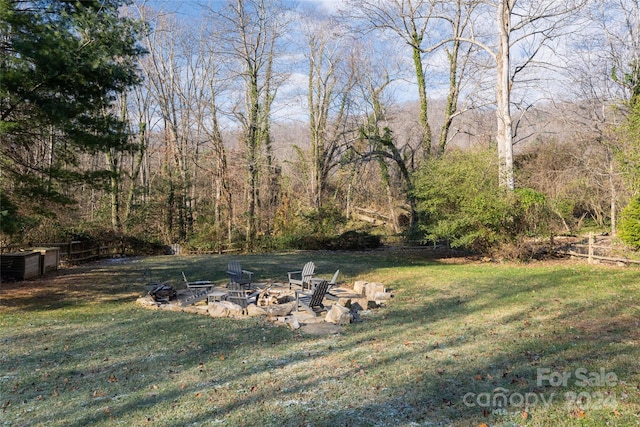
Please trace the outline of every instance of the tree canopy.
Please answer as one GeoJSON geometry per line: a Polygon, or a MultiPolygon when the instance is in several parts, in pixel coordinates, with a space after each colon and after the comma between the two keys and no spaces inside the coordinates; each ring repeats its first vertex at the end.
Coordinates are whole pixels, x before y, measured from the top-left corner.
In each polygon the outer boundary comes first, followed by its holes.
{"type": "Polygon", "coordinates": [[[13,186],[11,194],[14,199],[27,198],[36,205],[38,200],[73,203],[73,185],[80,182],[99,185],[110,172],[96,168],[79,168],[82,153],[93,154],[112,150],[121,151],[129,148],[125,132],[125,125],[114,107],[119,94],[138,82],[136,59],[144,53],[137,43],[138,33],[143,29],[139,23],[119,15],[123,0],[79,1],[62,1],[46,0],[36,1],[0,0],[0,136],[2,140],[0,163],[4,172],[11,180],[13,186]]]}

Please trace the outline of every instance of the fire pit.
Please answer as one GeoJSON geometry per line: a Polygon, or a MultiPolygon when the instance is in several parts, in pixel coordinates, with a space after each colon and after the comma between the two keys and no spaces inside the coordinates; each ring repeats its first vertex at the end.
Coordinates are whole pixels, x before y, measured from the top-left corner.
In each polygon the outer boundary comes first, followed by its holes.
{"type": "Polygon", "coordinates": [[[149,295],[158,303],[166,304],[173,300],[177,299],[177,293],[173,286],[165,284],[154,284],[151,290],[149,290],[149,295]]]}
{"type": "Polygon", "coordinates": [[[271,305],[276,305],[286,303],[290,300],[289,293],[279,290],[274,290],[270,284],[269,286],[259,293],[257,300],[257,305],[260,307],[265,307],[271,305]]]}

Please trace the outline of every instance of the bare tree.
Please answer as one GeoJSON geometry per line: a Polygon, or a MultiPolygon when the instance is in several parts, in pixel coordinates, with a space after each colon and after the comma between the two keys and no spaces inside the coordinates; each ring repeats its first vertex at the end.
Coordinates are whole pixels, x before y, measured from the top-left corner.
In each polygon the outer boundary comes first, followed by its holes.
{"type": "Polygon", "coordinates": [[[630,177],[624,166],[634,158],[632,145],[627,145],[617,130],[623,121],[635,91],[640,90],[640,70],[637,66],[640,62],[640,3],[636,1],[616,0],[590,2],[586,16],[589,21],[582,31],[576,31],[570,39],[572,49],[567,52],[565,73],[562,83],[566,90],[555,97],[563,101],[555,105],[566,121],[566,128],[575,129],[577,137],[593,145],[586,152],[605,153],[605,155],[593,156],[585,173],[590,181],[594,181],[592,193],[607,191],[609,200],[609,220],[612,234],[616,233],[617,213],[627,197],[633,193],[634,185],[627,180],[628,188],[621,184],[622,177],[630,177]]]}
{"type": "MultiPolygon", "coordinates": [[[[202,22],[198,38],[193,40],[193,45],[197,46],[197,50],[188,62],[193,78],[193,88],[190,96],[194,99],[189,104],[191,108],[194,121],[193,131],[197,149],[193,159],[195,165],[194,178],[198,170],[203,170],[213,177],[213,191],[204,190],[203,198],[213,197],[213,212],[215,236],[218,251],[222,250],[224,241],[230,245],[232,238],[232,228],[234,212],[233,207],[233,194],[230,187],[229,170],[227,161],[228,153],[223,139],[220,118],[221,114],[219,104],[220,100],[228,89],[224,83],[225,78],[223,71],[226,61],[218,47],[221,35],[214,22],[202,22]]],[[[192,197],[196,200],[196,193],[192,197]]]]}
{"type": "Polygon", "coordinates": [[[485,39],[474,32],[471,37],[462,37],[461,40],[470,42],[484,49],[495,60],[496,70],[496,102],[497,130],[496,139],[498,147],[500,184],[511,190],[515,188],[513,161],[513,143],[514,129],[512,117],[512,96],[514,83],[534,64],[550,69],[550,63],[542,57],[553,53],[552,49],[548,49],[554,40],[575,30],[573,26],[578,10],[586,4],[586,0],[494,0],[478,2],[487,5],[483,7],[478,7],[477,11],[482,15],[487,13],[486,7],[493,9],[497,31],[494,35],[490,35],[485,39]],[[512,54],[516,51],[520,52],[515,62],[512,54]]]}
{"type": "Polygon", "coordinates": [[[388,0],[384,1],[352,0],[347,16],[362,22],[363,31],[376,31],[389,35],[394,34],[410,48],[415,80],[416,81],[420,115],[420,123],[423,133],[421,138],[424,157],[432,153],[439,156],[444,152],[447,144],[451,139],[450,132],[454,119],[463,112],[458,110],[458,103],[469,60],[476,46],[463,45],[462,38],[473,30],[471,26],[477,3],[463,0],[450,1],[426,0],[388,0]],[[442,73],[446,76],[447,94],[444,106],[443,119],[437,140],[434,145],[430,116],[428,80],[427,74],[438,75],[442,73]],[[439,64],[429,64],[429,55],[434,55],[444,49],[446,61],[446,70],[438,70],[439,64]]]}
{"type": "Polygon", "coordinates": [[[406,45],[410,48],[419,101],[420,117],[420,125],[422,129],[421,141],[424,157],[428,156],[432,148],[432,132],[429,120],[429,105],[427,93],[427,86],[423,61],[423,53],[431,49],[423,47],[427,41],[428,32],[432,20],[436,2],[432,0],[350,0],[349,9],[345,11],[347,18],[355,19],[363,23],[363,31],[377,30],[383,33],[392,33],[401,38],[406,45]]]}
{"type": "MultiPolygon", "coordinates": [[[[415,208],[411,192],[412,187],[411,176],[414,165],[413,159],[417,150],[410,143],[410,138],[397,138],[392,129],[392,108],[394,103],[390,88],[398,77],[391,71],[394,67],[391,58],[387,61],[379,61],[380,52],[376,52],[375,41],[370,40],[368,44],[363,42],[354,57],[357,61],[359,70],[362,70],[357,79],[357,85],[363,105],[361,118],[356,142],[350,147],[354,154],[351,160],[359,172],[366,168],[370,162],[376,163],[380,181],[385,191],[389,222],[392,230],[398,233],[399,227],[396,205],[396,199],[404,206],[408,206],[411,225],[415,222],[415,208]]],[[[376,188],[380,197],[379,186],[376,180],[376,188]]]]}
{"type": "Polygon", "coordinates": [[[182,32],[175,17],[158,13],[153,16],[148,16],[149,11],[141,7],[140,12],[143,19],[154,20],[155,28],[145,36],[144,44],[149,53],[148,57],[142,62],[142,68],[145,74],[148,90],[152,93],[161,117],[165,140],[165,170],[168,189],[166,200],[167,208],[166,215],[167,239],[183,240],[190,234],[193,221],[192,201],[190,197],[190,186],[193,185],[189,160],[190,146],[190,119],[189,98],[184,92],[188,87],[185,60],[191,54],[182,50],[189,43],[180,43],[180,37],[186,37],[186,33],[182,32]]]}
{"type": "Polygon", "coordinates": [[[150,104],[150,93],[141,85],[133,89],[127,97],[127,114],[131,137],[136,139],[137,146],[137,150],[130,154],[130,166],[128,172],[129,185],[126,194],[126,198],[123,210],[122,218],[125,231],[128,231],[134,203],[137,193],[140,192],[144,202],[149,193],[148,147],[149,145],[149,129],[152,122],[151,115],[153,111],[150,104]]]}
{"type": "Polygon", "coordinates": [[[457,0],[453,2],[442,2],[438,17],[449,24],[450,28],[444,35],[449,34],[451,40],[441,46],[437,43],[428,50],[440,47],[445,50],[448,64],[448,88],[443,119],[436,154],[442,156],[451,138],[451,127],[455,118],[463,112],[457,108],[461,91],[468,69],[468,65],[476,46],[470,44],[464,47],[461,39],[472,29],[472,18],[476,3],[463,0],[457,0]]]}
{"type": "MultiPolygon", "coordinates": [[[[640,2],[636,0],[631,1],[615,0],[604,1],[598,10],[599,21],[606,35],[608,57],[612,70],[611,74],[619,96],[614,99],[625,119],[629,123],[640,104],[640,2]]],[[[617,194],[613,175],[614,159],[624,175],[630,195],[636,195],[640,190],[640,177],[637,171],[640,166],[640,150],[638,146],[637,126],[631,125],[631,128],[627,127],[627,134],[615,131],[615,137],[610,140],[615,143],[613,152],[618,156],[610,155],[611,205],[611,227],[614,234],[616,230],[616,198],[617,194]]],[[[609,111],[609,117],[616,117],[609,111]]],[[[616,124],[614,119],[611,124],[616,124]]]]}
{"type": "Polygon", "coordinates": [[[636,0],[606,0],[597,5],[599,21],[602,25],[607,38],[607,51],[612,69],[613,80],[622,90],[621,97],[623,102],[632,103],[640,96],[640,2],[636,0]]]}
{"type": "Polygon", "coordinates": [[[247,170],[246,248],[251,251],[254,247],[257,233],[259,194],[261,175],[261,165],[266,149],[270,150],[270,113],[277,89],[273,67],[279,40],[286,25],[284,9],[278,2],[271,2],[264,0],[239,0],[229,2],[219,9],[209,8],[212,19],[217,19],[224,29],[221,38],[226,55],[232,57],[237,66],[236,74],[244,86],[241,96],[234,105],[233,114],[242,127],[242,144],[245,150],[245,162],[247,170]]]}
{"type": "Polygon", "coordinates": [[[317,209],[323,207],[323,198],[327,188],[330,172],[339,165],[340,156],[344,150],[342,141],[350,110],[350,101],[356,73],[348,37],[340,31],[337,23],[332,20],[321,21],[316,17],[313,22],[307,20],[303,21],[303,31],[307,45],[305,55],[308,62],[308,82],[307,103],[309,115],[310,156],[308,162],[304,160],[303,150],[298,148],[300,161],[307,164],[308,178],[309,184],[308,188],[311,205],[317,209]]]}

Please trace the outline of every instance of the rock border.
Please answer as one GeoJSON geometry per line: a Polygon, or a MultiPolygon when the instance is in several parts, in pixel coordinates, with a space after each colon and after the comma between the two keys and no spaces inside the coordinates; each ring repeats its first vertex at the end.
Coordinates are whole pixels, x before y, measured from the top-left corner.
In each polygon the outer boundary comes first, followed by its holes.
{"type": "MultiPolygon", "coordinates": [[[[263,317],[272,322],[296,330],[307,324],[323,322],[341,326],[360,320],[358,312],[382,307],[393,298],[394,294],[381,283],[376,282],[356,281],[352,289],[340,287],[332,289],[337,295],[331,300],[335,300],[335,304],[327,304],[328,308],[324,316],[313,317],[304,312],[295,310],[295,301],[282,304],[260,307],[255,304],[250,304],[245,308],[229,301],[212,302],[202,305],[193,304],[184,306],[180,303],[181,299],[186,297],[185,290],[179,290],[176,302],[162,303],[156,301],[150,294],[137,299],[136,303],[144,308],[161,310],[176,311],[205,315],[215,318],[245,318],[250,317],[259,318],[263,317]]],[[[324,328],[328,330],[342,330],[338,329],[324,328]]]]}

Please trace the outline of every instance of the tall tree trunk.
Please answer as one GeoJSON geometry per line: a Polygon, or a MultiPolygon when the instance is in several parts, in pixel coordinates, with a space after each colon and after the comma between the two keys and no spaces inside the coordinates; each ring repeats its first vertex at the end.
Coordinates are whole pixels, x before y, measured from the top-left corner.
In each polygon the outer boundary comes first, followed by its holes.
{"type": "MultiPolygon", "coordinates": [[[[449,65],[449,83],[447,99],[445,107],[444,118],[440,131],[437,153],[437,156],[441,156],[444,152],[449,141],[449,135],[454,118],[457,113],[461,82],[465,74],[466,65],[471,55],[471,47],[464,52],[464,56],[460,59],[460,50],[462,42],[459,37],[463,34],[469,22],[468,18],[463,19],[463,8],[465,7],[462,0],[457,0],[455,16],[451,21],[453,38],[451,48],[446,48],[446,53],[449,65]]],[[[470,5],[466,7],[472,8],[470,5]]]]}
{"type": "MultiPolygon", "coordinates": [[[[275,95],[272,91],[273,71],[273,55],[267,56],[267,63],[265,77],[264,98],[261,125],[261,139],[264,147],[266,160],[266,179],[264,180],[267,186],[265,200],[265,204],[261,206],[261,219],[262,227],[266,235],[270,235],[272,233],[274,213],[278,200],[279,194],[279,188],[278,184],[279,180],[279,170],[274,163],[270,124],[271,122],[271,108],[275,95]]],[[[275,48],[275,39],[272,39],[270,49],[273,52],[275,48]]]]}
{"type": "Polygon", "coordinates": [[[119,174],[117,154],[113,152],[113,149],[105,152],[106,160],[110,169],[110,184],[109,188],[110,196],[111,218],[111,224],[114,231],[121,231],[120,208],[119,185],[119,174]]]}
{"type": "MultiPolygon", "coordinates": [[[[121,216],[122,228],[124,232],[127,232],[136,192],[139,187],[138,179],[142,177],[143,196],[148,191],[143,174],[144,162],[148,155],[147,151],[148,143],[148,121],[149,107],[143,94],[139,87],[132,93],[137,104],[135,108],[131,109],[131,105],[128,102],[128,97],[125,93],[123,100],[123,121],[129,116],[133,115],[133,110],[137,109],[137,119],[138,127],[137,144],[135,152],[131,152],[131,168],[128,174],[129,180],[129,186],[126,194],[121,216]]],[[[132,122],[129,118],[128,123],[132,122]]]]}
{"type": "MultiPolygon", "coordinates": [[[[120,190],[121,166],[119,163],[118,153],[116,148],[110,148],[105,154],[110,170],[110,191],[111,219],[112,229],[118,233],[122,230],[120,198],[120,190]]],[[[126,138],[126,116],[127,112],[126,97],[126,92],[124,92],[120,101],[120,116],[121,124],[119,127],[119,138],[126,138]]]]}
{"type": "Polygon", "coordinates": [[[607,159],[609,163],[609,175],[610,197],[610,213],[611,235],[615,237],[617,230],[617,191],[616,184],[614,178],[614,161],[613,154],[610,147],[607,150],[607,159]]]}
{"type": "Polygon", "coordinates": [[[323,66],[327,40],[319,39],[315,34],[311,34],[308,41],[309,49],[308,98],[310,141],[310,178],[309,186],[311,206],[318,210],[322,205],[322,191],[321,172],[323,160],[322,155],[326,141],[327,116],[328,112],[328,101],[331,97],[335,78],[335,70],[333,66],[323,75],[323,66]]]}
{"type": "Polygon", "coordinates": [[[137,182],[141,172],[144,159],[145,159],[147,143],[147,138],[146,123],[140,121],[140,126],[138,140],[138,148],[132,168],[132,172],[130,178],[129,188],[127,194],[126,202],[124,207],[123,224],[123,229],[127,231],[127,223],[130,216],[136,190],[137,182]]]}
{"type": "Polygon", "coordinates": [[[214,227],[218,241],[218,250],[221,251],[222,247],[223,223],[224,219],[223,212],[223,208],[227,210],[226,221],[226,240],[229,245],[232,240],[232,227],[233,211],[232,194],[230,190],[227,160],[227,154],[223,139],[221,134],[215,98],[215,90],[211,85],[211,109],[212,131],[211,138],[213,143],[215,160],[215,168],[214,172],[215,182],[215,204],[214,211],[215,223],[214,227]]]}
{"type": "Polygon", "coordinates": [[[269,108],[272,101],[272,91],[270,87],[272,76],[269,68],[275,54],[275,41],[280,35],[281,20],[283,16],[278,2],[262,0],[236,0],[230,9],[231,15],[222,17],[231,25],[227,41],[241,64],[239,76],[244,81],[244,106],[236,111],[236,117],[242,123],[246,165],[246,185],[247,209],[245,213],[246,225],[245,247],[249,251],[254,250],[257,233],[261,164],[263,143],[267,142],[264,138],[269,129],[265,122],[269,120],[269,108]]]}
{"type": "Polygon", "coordinates": [[[423,151],[423,157],[427,158],[431,153],[432,136],[429,122],[428,105],[428,101],[426,88],[426,84],[420,46],[421,42],[421,37],[414,33],[414,45],[412,46],[415,71],[418,85],[420,114],[420,123],[422,130],[421,144],[423,151]]]}
{"type": "Polygon", "coordinates": [[[499,0],[497,14],[498,38],[498,50],[496,58],[497,66],[496,100],[497,106],[497,133],[496,137],[499,157],[499,181],[500,185],[510,190],[514,190],[515,186],[513,163],[512,120],[510,110],[511,83],[510,74],[510,28],[512,0],[499,0]]]}
{"type": "Polygon", "coordinates": [[[249,73],[248,104],[248,121],[245,138],[248,174],[246,226],[246,250],[251,251],[254,249],[257,230],[256,229],[256,212],[258,192],[259,174],[259,150],[260,146],[259,131],[258,127],[259,125],[260,105],[259,100],[258,77],[256,70],[250,69],[249,73]]]}

